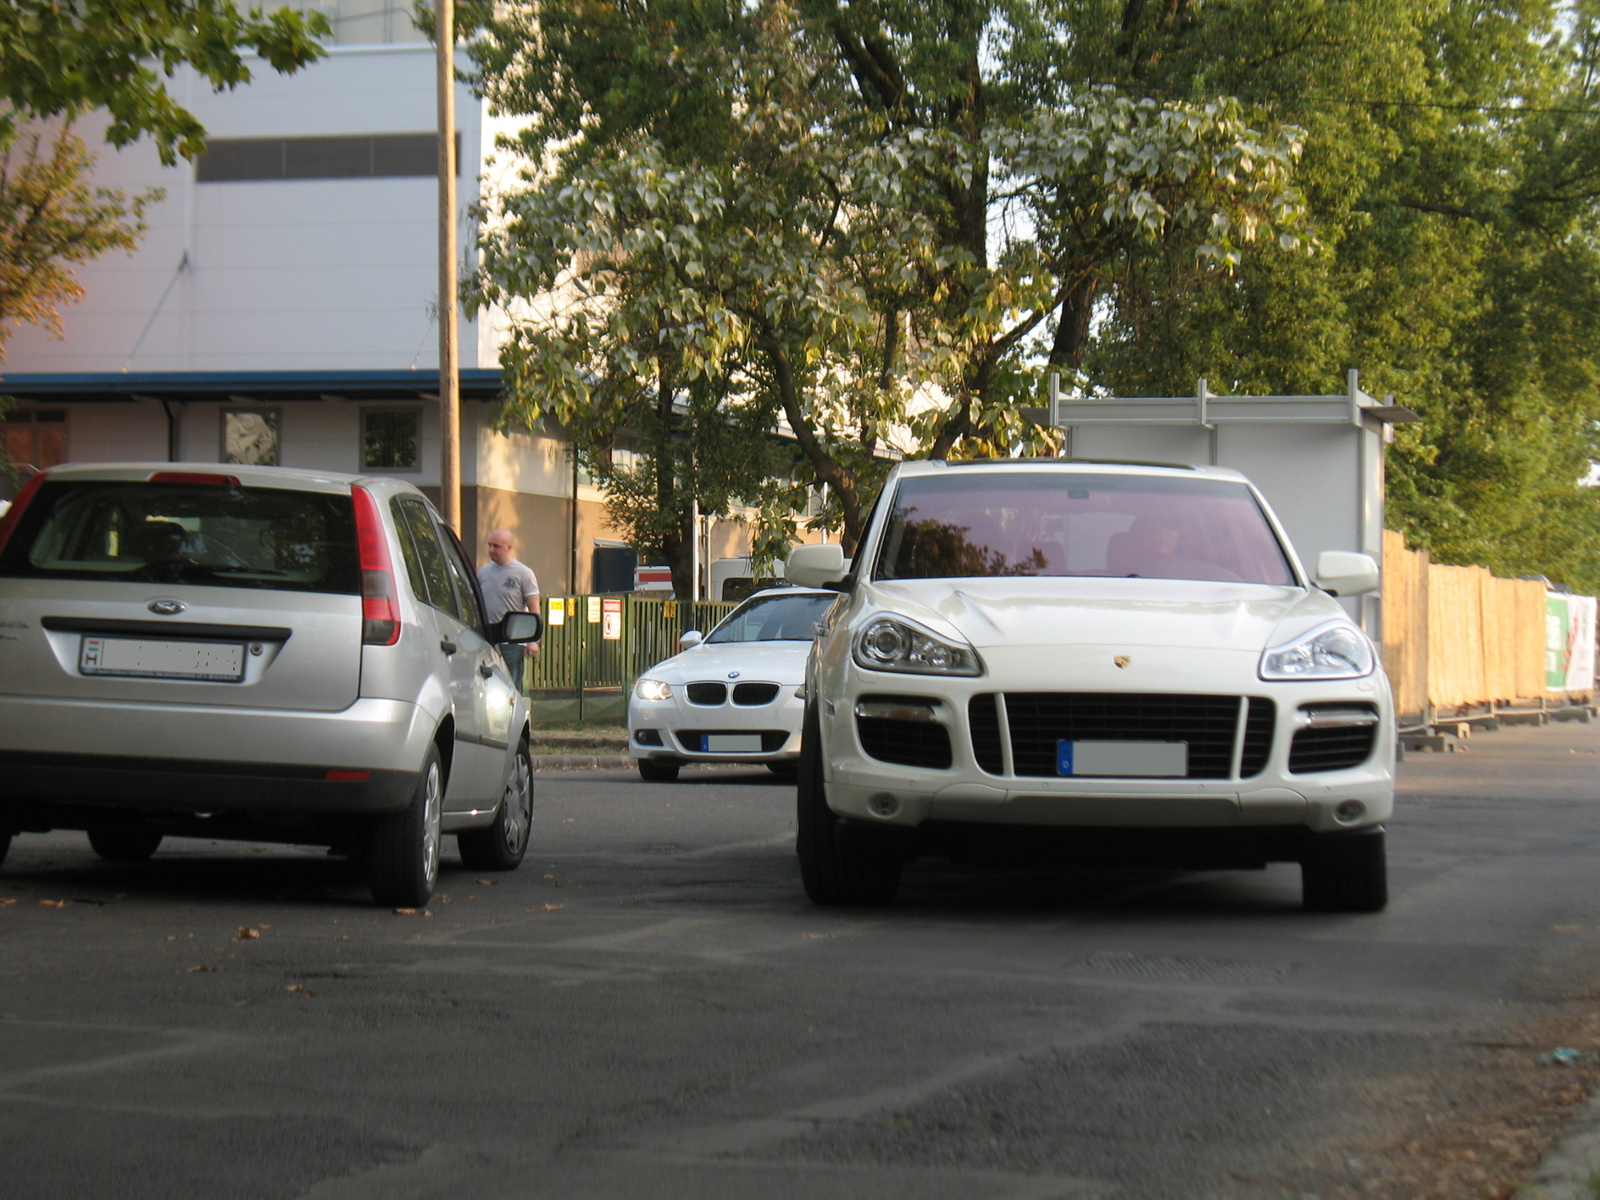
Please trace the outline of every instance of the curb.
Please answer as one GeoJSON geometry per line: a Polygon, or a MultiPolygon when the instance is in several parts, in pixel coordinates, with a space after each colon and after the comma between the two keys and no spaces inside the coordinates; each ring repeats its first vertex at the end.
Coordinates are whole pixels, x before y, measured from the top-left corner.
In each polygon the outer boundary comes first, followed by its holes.
{"type": "Polygon", "coordinates": [[[1591,1200],[1596,1194],[1595,1181],[1600,1178],[1600,1093],[1596,1093],[1572,1115],[1558,1138],[1525,1183],[1514,1193],[1512,1200],[1591,1200]]]}
{"type": "Polygon", "coordinates": [[[634,761],[625,753],[582,754],[578,753],[533,754],[532,761],[535,770],[622,769],[631,769],[634,761]]]}

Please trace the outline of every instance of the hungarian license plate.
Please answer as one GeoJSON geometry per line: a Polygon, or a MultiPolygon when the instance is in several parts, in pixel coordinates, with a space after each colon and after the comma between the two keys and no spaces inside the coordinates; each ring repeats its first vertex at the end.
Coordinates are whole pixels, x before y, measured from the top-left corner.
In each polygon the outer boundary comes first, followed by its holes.
{"type": "Polygon", "coordinates": [[[1063,741],[1058,742],[1057,775],[1109,777],[1184,777],[1187,773],[1187,742],[1100,741],[1063,741]]]}
{"type": "Polygon", "coordinates": [[[185,641],[85,636],[82,641],[79,670],[85,675],[186,679],[217,682],[239,682],[244,674],[245,647],[239,643],[185,641]]]}
{"type": "Polygon", "coordinates": [[[704,738],[704,753],[760,752],[762,748],[762,740],[760,734],[706,734],[704,738]]]}

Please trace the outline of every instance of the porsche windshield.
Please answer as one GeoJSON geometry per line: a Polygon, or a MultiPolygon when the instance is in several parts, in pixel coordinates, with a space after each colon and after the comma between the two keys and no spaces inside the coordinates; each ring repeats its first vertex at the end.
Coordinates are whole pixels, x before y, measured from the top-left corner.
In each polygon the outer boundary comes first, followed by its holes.
{"type": "Polygon", "coordinates": [[[812,641],[815,623],[821,620],[838,596],[830,594],[799,593],[791,595],[757,596],[744,603],[715,628],[705,641],[716,644],[765,641],[812,641]]]}
{"type": "Polygon", "coordinates": [[[906,478],[899,484],[874,574],[877,579],[1028,576],[1161,578],[1290,585],[1296,582],[1285,553],[1252,492],[1244,484],[1220,479],[1171,475],[1091,474],[1037,470],[952,472],[906,478]]]}

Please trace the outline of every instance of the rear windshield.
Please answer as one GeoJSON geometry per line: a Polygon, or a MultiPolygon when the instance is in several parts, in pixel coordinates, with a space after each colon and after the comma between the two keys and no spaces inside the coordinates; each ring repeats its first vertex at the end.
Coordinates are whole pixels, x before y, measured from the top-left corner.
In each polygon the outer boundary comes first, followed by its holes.
{"type": "Polygon", "coordinates": [[[1253,493],[1243,484],[1224,480],[1161,476],[1095,475],[1021,471],[1013,473],[952,474],[905,479],[897,490],[875,572],[878,579],[1016,576],[1093,576],[1180,579],[1291,585],[1296,583],[1287,558],[1253,493]]]}
{"type": "Polygon", "coordinates": [[[361,585],[351,496],[275,489],[219,486],[209,484],[46,480],[30,503],[0,559],[0,576],[156,583],[197,583],[212,586],[358,594],[361,585]]]}

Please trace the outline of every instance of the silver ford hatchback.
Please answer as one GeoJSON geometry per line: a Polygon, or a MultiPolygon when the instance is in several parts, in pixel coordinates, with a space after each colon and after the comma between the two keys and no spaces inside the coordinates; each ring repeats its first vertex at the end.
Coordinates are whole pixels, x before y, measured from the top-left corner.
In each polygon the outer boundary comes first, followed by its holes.
{"type": "Polygon", "coordinates": [[[524,856],[532,819],[533,789],[526,706],[495,645],[539,638],[539,617],[525,612],[488,626],[469,557],[420,491],[403,481],[276,468],[156,463],[66,466],[33,476],[0,522],[0,860],[17,833],[84,828],[96,853],[118,862],[148,859],[166,835],[325,844],[365,860],[374,897],[382,904],[412,906],[430,899],[437,875],[442,834],[455,833],[463,862],[473,870],[512,870],[524,856]]]}

